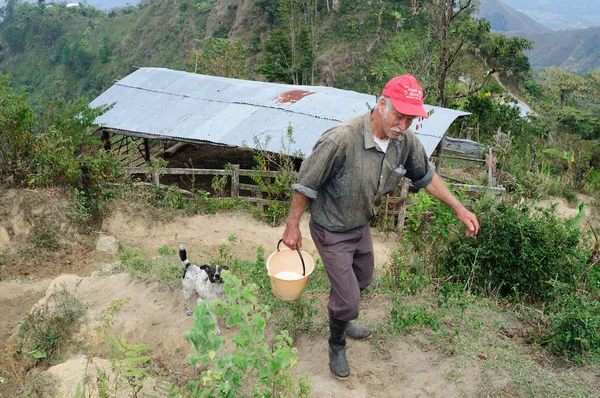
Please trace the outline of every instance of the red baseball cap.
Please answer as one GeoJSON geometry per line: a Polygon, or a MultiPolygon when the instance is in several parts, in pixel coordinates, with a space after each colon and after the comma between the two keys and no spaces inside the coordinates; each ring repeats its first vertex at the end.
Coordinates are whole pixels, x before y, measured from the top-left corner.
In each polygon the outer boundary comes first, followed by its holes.
{"type": "Polygon", "coordinates": [[[382,92],[383,96],[390,98],[392,104],[397,111],[405,115],[412,116],[420,116],[428,119],[428,115],[423,106],[423,92],[421,87],[416,78],[409,74],[404,75],[395,77],[387,83],[382,92]]]}

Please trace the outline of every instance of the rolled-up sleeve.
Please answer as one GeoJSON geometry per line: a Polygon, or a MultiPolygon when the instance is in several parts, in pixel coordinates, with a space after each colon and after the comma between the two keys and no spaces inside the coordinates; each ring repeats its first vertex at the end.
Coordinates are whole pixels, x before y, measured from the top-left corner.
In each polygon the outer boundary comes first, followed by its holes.
{"type": "Polygon", "coordinates": [[[435,173],[435,166],[430,162],[429,162],[424,148],[420,140],[414,134],[407,135],[407,143],[410,149],[404,166],[407,170],[406,177],[410,179],[414,187],[419,188],[424,188],[431,182],[435,173]]]}
{"type": "Polygon", "coordinates": [[[291,187],[294,190],[312,199],[316,199],[317,195],[317,191],[314,190],[301,184],[292,184],[291,187]]]}
{"type": "Polygon", "coordinates": [[[339,149],[339,145],[335,142],[327,137],[321,137],[313,149],[313,151],[302,163],[298,177],[298,183],[291,185],[292,189],[312,199],[316,199],[319,188],[329,179],[332,174],[336,172],[335,165],[343,163],[340,158],[339,149]]]}
{"type": "Polygon", "coordinates": [[[421,178],[417,180],[412,180],[412,183],[414,187],[419,188],[419,189],[424,188],[432,181],[435,171],[435,167],[432,163],[428,161],[427,163],[426,170],[426,174],[421,178]]]}

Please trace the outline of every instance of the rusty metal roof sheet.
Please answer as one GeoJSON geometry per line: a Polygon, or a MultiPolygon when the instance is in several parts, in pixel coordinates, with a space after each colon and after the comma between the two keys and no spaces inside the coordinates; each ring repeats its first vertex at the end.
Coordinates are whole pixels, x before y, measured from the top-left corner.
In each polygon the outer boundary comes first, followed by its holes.
{"type": "MultiPolygon", "coordinates": [[[[114,104],[113,108],[97,118],[95,122],[102,127],[118,130],[126,135],[162,139],[169,139],[225,145],[254,147],[255,136],[262,144],[269,136],[268,150],[278,152],[282,150],[281,144],[289,125],[293,127],[294,142],[289,153],[298,152],[308,155],[321,134],[326,130],[351,117],[365,113],[377,103],[375,96],[335,88],[318,86],[299,86],[251,81],[203,75],[160,68],[140,68],[116,83],[92,102],[91,107],[114,104]]],[[[423,122],[417,133],[424,145],[428,155],[432,153],[447,129],[456,118],[469,113],[425,105],[426,111],[434,109],[433,115],[423,122]]]]}

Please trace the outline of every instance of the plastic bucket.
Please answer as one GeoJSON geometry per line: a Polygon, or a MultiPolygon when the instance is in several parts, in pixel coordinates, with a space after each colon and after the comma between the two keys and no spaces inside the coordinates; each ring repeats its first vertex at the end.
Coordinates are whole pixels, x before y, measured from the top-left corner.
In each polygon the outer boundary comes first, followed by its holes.
{"type": "Polygon", "coordinates": [[[301,294],[311,273],[314,271],[314,259],[307,253],[298,248],[294,251],[286,247],[280,250],[279,246],[283,240],[280,240],[277,245],[277,251],[271,254],[266,261],[266,265],[274,296],[283,301],[291,301],[297,299],[301,294]]]}

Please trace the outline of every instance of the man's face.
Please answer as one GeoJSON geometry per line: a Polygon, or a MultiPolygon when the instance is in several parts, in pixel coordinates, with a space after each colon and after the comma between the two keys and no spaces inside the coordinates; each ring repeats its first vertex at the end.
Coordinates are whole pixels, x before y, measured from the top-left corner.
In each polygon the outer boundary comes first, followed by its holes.
{"type": "Polygon", "coordinates": [[[397,138],[412,125],[413,121],[417,116],[405,115],[395,110],[393,106],[387,107],[386,102],[383,98],[379,103],[378,108],[381,118],[384,137],[377,137],[381,139],[390,138],[397,138]]]}

